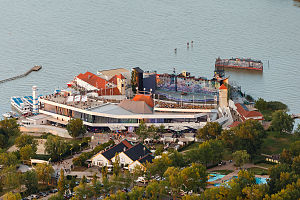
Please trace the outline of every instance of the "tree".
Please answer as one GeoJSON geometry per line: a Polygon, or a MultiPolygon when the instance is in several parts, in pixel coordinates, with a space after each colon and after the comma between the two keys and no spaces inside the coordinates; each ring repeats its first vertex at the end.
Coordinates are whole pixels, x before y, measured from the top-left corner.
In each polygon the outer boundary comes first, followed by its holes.
{"type": "Polygon", "coordinates": [[[1,177],[0,179],[2,185],[3,183],[3,187],[4,185],[6,189],[10,189],[11,190],[17,188],[19,188],[21,184],[21,174],[16,171],[16,167],[11,165],[7,167],[2,170],[1,171],[1,177]]]}
{"type": "Polygon", "coordinates": [[[15,143],[15,145],[19,148],[25,147],[27,145],[32,145],[33,147],[37,147],[37,143],[35,139],[34,141],[34,137],[29,135],[24,134],[20,135],[20,136],[16,138],[15,143]]]}
{"type": "Polygon", "coordinates": [[[147,199],[155,200],[157,199],[161,199],[164,194],[166,193],[165,189],[165,185],[163,185],[163,182],[159,182],[155,180],[153,181],[151,181],[148,185],[145,190],[147,199]]]}
{"type": "Polygon", "coordinates": [[[291,172],[289,165],[285,164],[280,164],[273,166],[268,169],[269,178],[268,185],[270,189],[269,192],[269,194],[273,194],[279,191],[285,187],[287,185],[282,185],[281,180],[284,178],[280,176],[282,173],[291,172]]]}
{"type": "Polygon", "coordinates": [[[222,127],[219,123],[215,122],[208,122],[204,127],[198,130],[198,132],[197,137],[204,140],[215,139],[219,136],[220,136],[222,131],[222,127]]]}
{"type": "Polygon", "coordinates": [[[1,121],[0,122],[0,126],[4,134],[8,136],[14,136],[19,134],[20,133],[19,126],[16,119],[5,119],[1,121]]]}
{"type": "Polygon", "coordinates": [[[293,159],[292,168],[292,169],[295,173],[300,175],[300,155],[298,156],[293,159]]]}
{"type": "Polygon", "coordinates": [[[233,158],[233,159],[235,162],[235,166],[240,167],[242,167],[245,163],[249,161],[250,157],[250,156],[247,152],[246,150],[240,150],[238,151],[237,151],[232,154],[233,158]]]}
{"type": "Polygon", "coordinates": [[[128,195],[130,200],[142,200],[144,195],[145,189],[146,188],[142,187],[135,186],[128,195]]]}
{"type": "Polygon", "coordinates": [[[114,173],[117,177],[118,176],[121,170],[120,163],[120,159],[118,155],[117,154],[116,152],[115,158],[115,162],[113,164],[113,175],[114,173]]]}
{"type": "Polygon", "coordinates": [[[3,165],[4,167],[9,166],[16,166],[14,165],[18,164],[19,161],[14,153],[9,153],[11,152],[7,153],[6,152],[4,153],[0,153],[0,165],[3,165]]]}
{"type": "Polygon", "coordinates": [[[170,157],[171,160],[173,164],[173,166],[178,167],[184,167],[186,164],[183,154],[182,154],[175,150],[175,151],[172,152],[169,157],[170,157]]]}
{"type": "Polygon", "coordinates": [[[64,193],[66,189],[66,183],[64,174],[64,170],[62,168],[60,171],[60,176],[57,184],[58,188],[58,191],[60,195],[64,194],[64,193]]]}
{"type": "Polygon", "coordinates": [[[256,108],[261,111],[267,110],[267,103],[264,99],[260,98],[256,101],[255,102],[255,108],[256,108]]]}
{"type": "Polygon", "coordinates": [[[77,137],[82,134],[83,135],[86,131],[86,129],[84,125],[83,126],[83,121],[80,119],[71,119],[69,123],[67,125],[67,130],[69,134],[73,137],[77,137]]]}
{"type": "Polygon", "coordinates": [[[10,193],[6,193],[3,198],[3,200],[21,200],[22,197],[21,196],[19,193],[15,193],[9,192],[10,193]]]}
{"type": "Polygon", "coordinates": [[[169,185],[169,188],[172,194],[174,200],[175,200],[179,193],[180,193],[180,189],[182,185],[182,180],[180,174],[180,168],[170,167],[165,171],[164,176],[165,177],[166,177],[167,184],[169,185]]]}
{"type": "Polygon", "coordinates": [[[27,190],[28,191],[26,192],[31,194],[37,192],[38,188],[38,178],[37,174],[35,170],[31,170],[26,172],[23,174],[23,182],[25,185],[27,190]]]}
{"type": "Polygon", "coordinates": [[[93,191],[90,185],[89,185],[85,183],[81,182],[80,183],[77,187],[74,188],[75,194],[74,199],[78,200],[90,198],[93,196],[93,191]]]}
{"type": "Polygon", "coordinates": [[[136,133],[139,137],[141,139],[144,141],[147,137],[148,136],[147,132],[148,134],[148,130],[147,126],[143,120],[141,120],[141,121],[138,128],[137,127],[136,133]]]}
{"type": "Polygon", "coordinates": [[[148,163],[146,164],[146,168],[150,175],[157,175],[161,177],[162,178],[164,174],[168,167],[172,165],[172,161],[167,154],[161,154],[163,155],[159,158],[154,159],[152,163],[148,163]]]}
{"type": "Polygon", "coordinates": [[[235,134],[233,145],[233,150],[246,150],[251,156],[256,154],[259,153],[263,140],[266,136],[266,134],[261,123],[256,120],[246,120],[246,121],[240,124],[236,127],[233,130],[235,134]]]}
{"type": "Polygon", "coordinates": [[[182,180],[185,187],[185,191],[190,191],[197,192],[201,191],[198,189],[200,188],[204,190],[206,188],[207,182],[207,175],[206,168],[201,164],[197,164],[193,163],[191,166],[183,169],[180,174],[182,180]]]}
{"type": "Polygon", "coordinates": [[[288,114],[284,111],[278,110],[280,111],[275,111],[272,115],[272,120],[271,125],[272,129],[281,133],[291,133],[291,132],[293,129],[294,123],[294,119],[288,114]]]}
{"type": "Polygon", "coordinates": [[[50,155],[52,160],[55,161],[60,159],[63,154],[67,151],[67,143],[59,138],[60,137],[49,135],[45,144],[45,152],[49,154],[50,155]]]}
{"type": "Polygon", "coordinates": [[[245,200],[262,200],[265,195],[266,194],[268,189],[266,185],[264,184],[260,184],[262,185],[254,185],[248,186],[242,189],[242,194],[245,195],[245,200]]]}
{"type": "Polygon", "coordinates": [[[62,195],[58,194],[56,195],[54,195],[49,198],[49,200],[64,200],[64,197],[62,195]]]}
{"type": "Polygon", "coordinates": [[[25,161],[26,160],[30,160],[30,158],[34,157],[36,153],[36,152],[35,148],[34,150],[32,146],[28,144],[28,145],[25,146],[20,149],[20,156],[21,160],[25,161]]]}
{"type": "Polygon", "coordinates": [[[40,164],[37,164],[36,168],[36,172],[38,176],[38,180],[43,182],[45,184],[50,182],[52,174],[54,173],[54,169],[53,168],[50,164],[44,163],[40,164]]]}
{"type": "Polygon", "coordinates": [[[93,176],[92,183],[92,188],[94,196],[95,197],[96,197],[101,194],[101,184],[99,180],[97,178],[96,172],[93,176]]]}

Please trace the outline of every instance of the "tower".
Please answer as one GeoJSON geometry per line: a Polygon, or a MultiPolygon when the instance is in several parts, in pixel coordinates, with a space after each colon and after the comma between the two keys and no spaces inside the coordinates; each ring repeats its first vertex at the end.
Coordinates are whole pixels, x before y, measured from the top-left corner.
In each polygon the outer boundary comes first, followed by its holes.
{"type": "Polygon", "coordinates": [[[34,114],[38,114],[38,101],[37,90],[37,86],[33,86],[32,89],[33,102],[33,106],[32,109],[33,107],[32,113],[34,114]]]}
{"type": "Polygon", "coordinates": [[[228,107],[228,91],[227,87],[223,84],[222,84],[219,89],[219,105],[221,108],[228,107]]]}

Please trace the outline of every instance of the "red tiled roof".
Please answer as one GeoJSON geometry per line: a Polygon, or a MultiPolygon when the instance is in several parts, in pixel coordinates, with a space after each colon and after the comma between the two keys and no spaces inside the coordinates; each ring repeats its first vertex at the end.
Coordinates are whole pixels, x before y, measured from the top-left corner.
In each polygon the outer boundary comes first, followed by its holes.
{"type": "Polygon", "coordinates": [[[105,80],[90,72],[87,72],[83,74],[80,73],[77,77],[77,78],[82,80],[95,87],[99,89],[101,89],[99,88],[105,89],[105,85],[109,82],[105,80]]]}
{"type": "Polygon", "coordinates": [[[219,87],[219,90],[226,89],[228,88],[223,84],[219,87]]]}
{"type": "Polygon", "coordinates": [[[230,125],[228,126],[231,128],[238,126],[241,122],[237,121],[234,122],[230,125]]]}
{"type": "Polygon", "coordinates": [[[117,75],[116,75],[112,77],[109,81],[110,82],[115,84],[116,86],[117,84],[117,78],[121,79],[125,79],[125,77],[121,74],[117,75]]]}
{"type": "Polygon", "coordinates": [[[131,100],[136,101],[143,101],[152,108],[154,107],[154,102],[151,96],[150,95],[138,94],[131,100]]]}
{"type": "Polygon", "coordinates": [[[121,94],[118,88],[116,87],[114,88],[109,89],[107,88],[108,89],[103,89],[98,91],[98,95],[102,96],[117,95],[121,95],[121,94]]]}
{"type": "Polygon", "coordinates": [[[240,105],[242,104],[238,103],[234,105],[237,107],[237,112],[241,115],[243,120],[245,120],[245,118],[259,117],[263,117],[263,116],[260,112],[256,111],[250,111],[245,109],[245,105],[240,105]]]}

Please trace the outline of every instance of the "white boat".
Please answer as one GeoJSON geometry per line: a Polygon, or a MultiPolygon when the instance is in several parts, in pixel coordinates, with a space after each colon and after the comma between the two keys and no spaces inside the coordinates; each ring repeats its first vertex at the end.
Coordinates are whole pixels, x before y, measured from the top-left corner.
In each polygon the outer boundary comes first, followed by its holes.
{"type": "Polygon", "coordinates": [[[1,115],[6,119],[17,118],[20,116],[16,113],[17,112],[12,111],[8,112],[1,115]]]}
{"type": "Polygon", "coordinates": [[[29,103],[33,101],[30,98],[30,96],[23,97],[19,97],[13,96],[15,97],[11,97],[11,103],[12,107],[16,109],[16,111],[22,115],[30,115],[28,114],[32,113],[32,103],[29,103]]]}

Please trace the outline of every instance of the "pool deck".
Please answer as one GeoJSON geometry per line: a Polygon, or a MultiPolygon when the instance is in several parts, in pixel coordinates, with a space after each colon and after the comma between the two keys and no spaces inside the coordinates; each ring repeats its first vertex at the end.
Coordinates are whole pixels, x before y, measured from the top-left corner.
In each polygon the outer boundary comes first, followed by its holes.
{"type": "MultiPolygon", "coordinates": [[[[241,170],[236,167],[235,167],[233,162],[225,165],[219,166],[209,169],[208,170],[209,173],[212,172],[219,170],[233,170],[233,172],[226,175],[223,178],[215,180],[216,181],[211,181],[212,183],[217,184],[221,184],[225,182],[235,176],[238,176],[238,172],[241,170]]],[[[267,170],[268,168],[263,167],[249,163],[248,163],[243,166],[244,170],[246,168],[258,167],[259,168],[265,169],[267,170]]],[[[255,177],[262,178],[269,178],[269,176],[267,175],[255,175],[255,177]]],[[[213,185],[208,185],[207,188],[216,187],[213,185]]]]}

